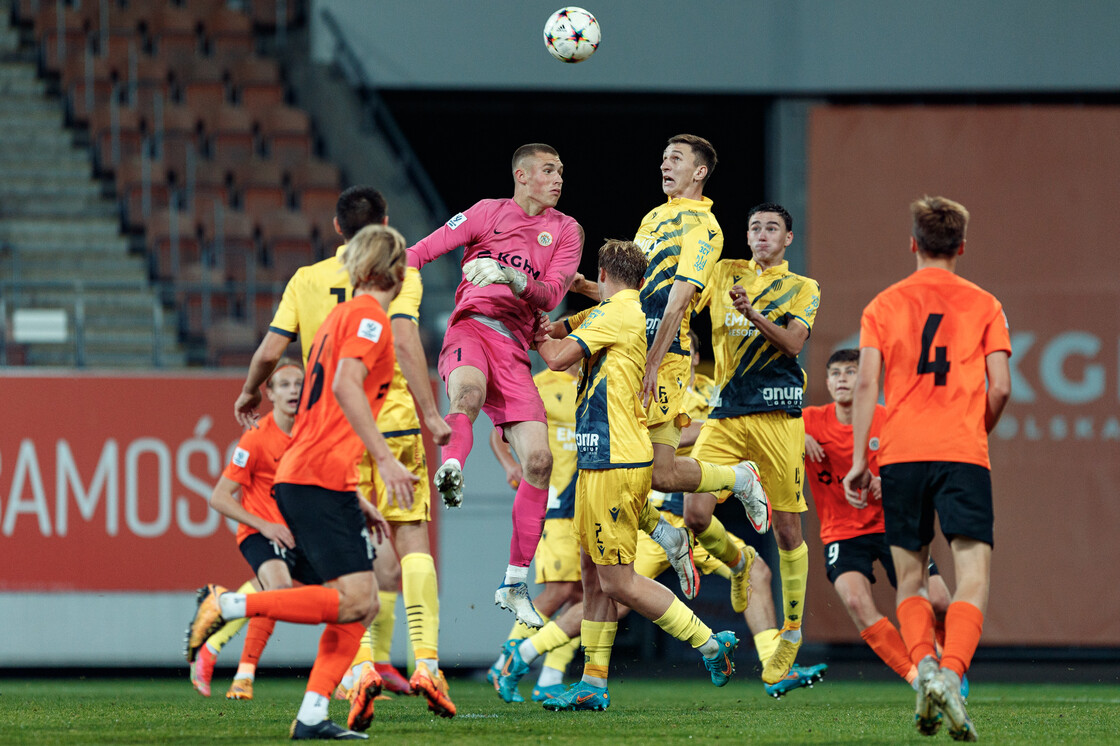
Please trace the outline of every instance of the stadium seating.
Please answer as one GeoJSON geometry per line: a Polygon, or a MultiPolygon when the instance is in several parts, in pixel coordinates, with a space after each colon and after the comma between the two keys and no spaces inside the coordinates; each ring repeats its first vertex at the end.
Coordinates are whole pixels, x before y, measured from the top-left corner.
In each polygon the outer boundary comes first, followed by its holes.
{"type": "Polygon", "coordinates": [[[209,360],[225,360],[266,328],[279,297],[274,284],[284,282],[296,268],[333,249],[337,241],[331,222],[340,184],[339,168],[313,157],[315,139],[308,113],[287,104],[283,78],[276,61],[258,54],[255,30],[270,31],[295,20],[299,3],[247,2],[231,6],[226,0],[175,0],[60,3],[46,1],[33,4],[20,0],[15,14],[31,20],[44,72],[58,76],[71,123],[87,125],[97,172],[113,179],[125,229],[144,235],[153,280],[173,284],[173,295],[181,305],[181,330],[189,337],[206,338],[209,360]],[[207,334],[216,321],[233,317],[238,324],[207,334]]]}

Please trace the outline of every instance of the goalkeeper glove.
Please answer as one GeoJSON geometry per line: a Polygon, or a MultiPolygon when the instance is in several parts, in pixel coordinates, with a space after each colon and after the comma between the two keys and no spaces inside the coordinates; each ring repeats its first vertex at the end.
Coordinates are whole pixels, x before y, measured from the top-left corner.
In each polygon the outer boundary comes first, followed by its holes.
{"type": "Polygon", "coordinates": [[[482,258],[472,260],[463,265],[464,276],[470,282],[479,287],[485,287],[491,284],[503,284],[509,286],[515,295],[520,295],[525,289],[527,285],[527,276],[518,270],[500,265],[497,261],[489,258],[482,258]]]}

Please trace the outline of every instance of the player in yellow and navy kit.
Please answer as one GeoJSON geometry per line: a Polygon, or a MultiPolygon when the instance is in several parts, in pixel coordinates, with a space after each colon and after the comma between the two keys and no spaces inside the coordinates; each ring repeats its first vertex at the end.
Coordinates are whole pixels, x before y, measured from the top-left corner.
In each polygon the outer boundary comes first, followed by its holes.
{"type": "MultiPolygon", "coordinates": [[[[488,671],[487,679],[501,696],[500,680],[509,658],[508,649],[531,637],[540,648],[533,650],[537,655],[547,653],[532,697],[534,701],[543,701],[563,692],[563,675],[579,646],[578,628],[572,637],[557,624],[557,612],[581,603],[582,593],[578,542],[572,532],[576,483],[576,399],[579,365],[575,364],[565,371],[544,370],[533,377],[544,404],[548,425],[549,444],[553,459],[547,510],[542,535],[535,554],[536,583],[545,589],[532,600],[546,624],[539,630],[531,630],[519,621],[514,624],[499,657],[488,671]]],[[[491,432],[491,447],[506,472],[508,482],[515,490],[521,479],[520,465],[513,459],[509,446],[503,439],[499,428],[491,432]]],[[[525,701],[515,687],[508,692],[510,702],[525,701]]]]}
{"type": "MultiPolygon", "coordinates": [[[[718,264],[698,306],[710,307],[718,393],[711,413],[692,451],[697,458],[728,464],[749,456],[757,462],[761,479],[773,510],[772,519],[779,551],[783,591],[785,624],[764,666],[762,679],[768,684],[778,684],[791,670],[800,644],[808,566],[808,550],[802,535],[800,513],[807,509],[802,489],[804,456],[804,425],[801,418],[805,375],[795,359],[809,335],[819,305],[819,286],[814,280],[792,273],[783,257],[793,238],[792,219],[782,206],[767,202],[752,209],[748,217],[748,241],[754,256],[749,260],[723,260],[718,264]]],[[[740,550],[727,540],[726,531],[713,515],[717,502],[727,498],[725,494],[692,494],[686,497],[685,522],[703,546],[737,572],[746,562],[740,550]]],[[[748,507],[748,516],[758,530],[760,522],[748,507]]]]}
{"type": "MultiPolygon", "coordinates": [[[[690,342],[690,379],[682,400],[682,407],[690,419],[690,424],[682,430],[681,443],[677,450],[677,456],[689,456],[702,424],[707,418],[711,401],[716,389],[714,380],[695,371],[699,361],[700,342],[695,332],[690,330],[688,335],[690,342]]],[[[741,585],[732,591],[733,599],[742,598],[742,603],[734,604],[736,612],[744,612],[751,587],[749,566],[747,572],[734,577],[726,565],[711,555],[701,545],[694,548],[694,565],[704,575],[717,574],[741,585]]],[[[670,566],[665,550],[644,531],[638,537],[638,557],[635,563],[635,572],[646,577],[657,578],[670,566]]],[[[676,529],[684,529],[684,493],[678,492],[668,494],[655,490],[650,493],[648,504],[659,511],[664,522],[676,529]]],[[[744,544],[739,538],[729,534],[733,542],[748,555],[748,566],[755,556],[754,550],[744,544]]]]}
{"type": "MultiPolygon", "coordinates": [[[[649,493],[654,455],[640,395],[646,360],[645,321],[638,295],[647,264],[644,253],[632,242],[610,240],[599,249],[598,286],[603,300],[591,310],[579,327],[562,339],[550,339],[553,330],[563,335],[563,326],[550,324],[537,335],[538,352],[553,371],[584,361],[577,404],[578,476],[573,530],[580,539],[584,598],[584,620],[580,627],[586,660],[582,680],[543,705],[550,710],[605,709],[609,706],[607,679],[610,655],[617,626],[617,602],[631,607],[672,635],[699,650],[716,686],[725,685],[733,673],[732,655],[739,641],[731,631],[714,634],[669,589],[634,573],[639,515],[649,493]]],[[[524,666],[516,647],[509,651],[515,668],[524,666]]]]}
{"type": "MultiPolygon", "coordinates": [[[[723,233],[712,211],[713,201],[702,192],[718,161],[714,147],[705,139],[688,133],[671,137],[661,157],[662,190],[668,199],[644,215],[634,240],[646,255],[647,266],[639,296],[646,319],[647,357],[641,391],[654,452],[652,488],[667,493],[732,489],[738,493],[750,492],[755,500],[763,499],[755,474],[745,463],[731,467],[675,456],[688,416],[683,416],[682,399],[690,377],[689,326],[697,295],[704,290],[723,249],[723,233]]],[[[680,579],[686,598],[695,598],[699,581],[687,532],[658,521],[657,511],[647,506],[641,516],[639,526],[661,544],[680,579]]],[[[594,283],[583,280],[574,284],[572,289],[599,300],[594,283]]],[[[582,314],[572,318],[569,330],[582,321],[582,314]]]]}
{"type": "MultiPolygon", "coordinates": [[[[372,663],[388,689],[401,693],[424,692],[431,709],[444,716],[452,716],[456,710],[447,695],[446,683],[438,668],[438,596],[434,561],[431,555],[426,523],[430,520],[429,484],[417,410],[421,412],[436,443],[445,443],[451,431],[441,417],[429,383],[428,366],[419,337],[418,314],[423,289],[418,271],[409,269],[400,292],[388,309],[397,359],[391,388],[377,422],[394,456],[417,477],[413,507],[406,512],[386,503],[384,487],[377,478],[378,505],[386,510],[396,552],[378,551],[374,569],[378,576],[380,611],[359,649],[355,668],[372,663]],[[398,587],[403,586],[414,654],[419,664],[411,681],[405,679],[389,661],[398,587]]],[[[285,347],[299,335],[306,365],[309,346],[323,320],[335,306],[352,298],[353,290],[342,262],[345,244],[331,257],[299,269],[289,282],[270,327],[252,359],[245,385],[235,405],[235,415],[244,426],[252,426],[259,401],[259,381],[268,374],[285,347]]],[[[347,189],[339,196],[334,222],[336,231],[347,242],[366,225],[389,223],[384,197],[371,187],[357,186],[347,189]]],[[[372,501],[370,462],[366,455],[361,474],[362,493],[372,501]]],[[[360,681],[360,672],[350,678],[360,681]]]]}

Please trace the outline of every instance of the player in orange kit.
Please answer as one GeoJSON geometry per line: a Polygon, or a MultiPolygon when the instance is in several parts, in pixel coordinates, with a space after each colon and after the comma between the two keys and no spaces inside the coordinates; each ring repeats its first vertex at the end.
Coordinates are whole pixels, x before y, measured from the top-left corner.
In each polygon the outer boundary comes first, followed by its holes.
{"type": "MultiPolygon", "coordinates": [[[[916,686],[917,671],[896,626],[876,608],[871,586],[875,582],[874,563],[879,561],[892,586],[896,586],[894,566],[884,533],[881,484],[877,459],[885,408],[877,404],[870,431],[869,467],[873,475],[869,491],[870,495],[853,504],[846,499],[841,480],[852,465],[852,399],[858,370],[859,350],[842,348],[831,355],[826,366],[826,383],[834,403],[803,408],[805,427],[806,475],[821,526],[820,535],[824,547],[826,572],[846,610],[860,631],[861,637],[885,663],[909,683],[916,686]]],[[[942,622],[950,600],[949,591],[931,559],[929,593],[937,618],[942,622]]],[[[944,627],[938,624],[939,639],[943,639],[944,627]]]]}
{"type": "Polygon", "coordinates": [[[898,620],[912,661],[919,668],[915,725],[922,734],[935,734],[944,715],[954,739],[976,741],[977,733],[958,690],[979,642],[988,600],[993,532],[992,492],[987,437],[997,423],[1010,396],[1010,335],[1001,304],[993,295],[956,274],[957,257],[964,253],[968,211],[954,200],[926,196],[912,203],[911,250],[917,258],[917,271],[878,294],[865,309],[861,321],[861,358],[853,408],[854,464],[843,482],[849,500],[859,501],[870,480],[867,449],[882,368],[887,412],[879,451],[885,525],[898,580],[898,620]],[[946,641],[940,661],[936,653],[933,610],[928,596],[926,567],[936,514],[951,547],[958,586],[946,615],[946,641]]]}
{"type": "Polygon", "coordinates": [[[372,721],[374,699],[380,691],[380,680],[373,668],[367,668],[352,700],[347,731],[326,718],[330,696],[354,657],[364,631],[378,611],[377,582],[372,569],[374,553],[370,529],[383,536],[390,528],[375,506],[357,496],[358,463],[365,449],[374,459],[390,500],[408,507],[416,477],[393,456],[375,423],[392,378],[395,359],[391,327],[385,310],[399,291],[405,270],[405,239],[388,226],[367,226],[348,245],[344,260],[354,288],[354,299],[333,309],[317,331],[308,357],[309,371],[292,440],[277,469],[274,488],[278,505],[311,568],[325,584],[244,595],[211,584],[200,592],[198,609],[188,631],[188,651],[196,650],[210,633],[228,619],[254,615],[309,625],[327,622],[302,704],[290,731],[292,739],[359,738],[372,721]]]}
{"type": "MultiPolygon", "coordinates": [[[[292,587],[292,569],[302,562],[302,557],[271,493],[276,464],[289,443],[304,375],[301,363],[289,358],[281,358],[266,384],[267,395],[273,406],[273,410],[261,419],[258,427],[244,432],[210,499],[210,505],[224,515],[239,522],[236,538],[240,550],[254,572],[254,578],[243,591],[292,587]]],[[[248,630],[238,669],[226,698],[231,699],[252,699],[252,688],[258,661],[275,625],[273,620],[260,617],[248,621],[248,630]]],[[[210,637],[200,649],[192,667],[192,683],[203,696],[210,696],[211,679],[218,652],[223,644],[245,625],[245,620],[234,620],[210,637]]]]}

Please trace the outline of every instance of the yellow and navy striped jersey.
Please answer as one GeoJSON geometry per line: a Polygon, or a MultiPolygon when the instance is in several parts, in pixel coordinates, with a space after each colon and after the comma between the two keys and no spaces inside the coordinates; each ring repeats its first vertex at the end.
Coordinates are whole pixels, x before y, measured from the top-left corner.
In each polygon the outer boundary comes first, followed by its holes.
{"type": "MultiPolygon", "coordinates": [[[[716,390],[715,380],[701,374],[696,374],[690,386],[685,390],[682,402],[682,407],[688,414],[693,422],[703,422],[707,419],[710,408],[710,402],[716,390]]],[[[667,494],[654,490],[649,494],[649,500],[654,507],[678,516],[683,516],[684,502],[684,493],[678,493],[667,494]]],[[[689,445],[680,447],[676,450],[676,456],[688,456],[693,448],[689,445]]]]}
{"type": "Polygon", "coordinates": [[[637,290],[626,289],[616,293],[593,308],[581,325],[569,335],[582,347],[584,359],[577,401],[577,437],[578,469],[638,468],[652,464],[653,452],[640,395],[640,390],[646,362],[645,317],[641,309],[637,290]]]}
{"type": "Polygon", "coordinates": [[[784,411],[793,416],[800,416],[806,378],[796,359],[785,355],[766,339],[732,304],[729,292],[736,283],[743,287],[753,307],[778,326],[787,327],[791,324],[802,324],[811,331],[819,305],[819,284],[814,280],[790,272],[787,261],[763,271],[753,260],[720,260],[697,308],[710,307],[716,382],[719,387],[710,417],[719,419],[770,411],[784,411]]]}
{"type": "MultiPolygon", "coordinates": [[[[648,263],[644,283],[640,291],[642,309],[646,316],[647,347],[652,345],[665,310],[673,283],[677,280],[686,281],[696,286],[698,293],[706,287],[713,266],[720,258],[724,241],[722,231],[712,212],[712,200],[705,197],[700,200],[672,198],[647,213],[637,231],[634,241],[645,252],[648,263]]],[[[670,353],[689,354],[688,333],[693,302],[682,317],[681,326],[669,349],[670,353]]]]}
{"type": "MultiPolygon", "coordinates": [[[[392,381],[380,413],[377,418],[377,426],[385,438],[420,433],[420,424],[415,404],[398,361],[394,363],[394,372],[392,381]]],[[[387,313],[391,320],[404,319],[418,325],[418,315],[423,292],[420,270],[409,267],[406,271],[399,295],[390,303],[387,313]]]]}
{"type": "Polygon", "coordinates": [[[352,298],[353,294],[348,274],[341,260],[346,245],[338,247],[335,255],[314,264],[299,268],[288,282],[269,330],[293,340],[300,336],[304,364],[306,368],[309,349],[316,333],[326,317],[335,306],[352,298]]]}
{"type": "Polygon", "coordinates": [[[554,371],[546,369],[533,377],[544,404],[548,425],[549,445],[553,460],[546,519],[573,518],[577,468],[576,449],[576,401],[578,378],[565,371],[554,371]]]}

